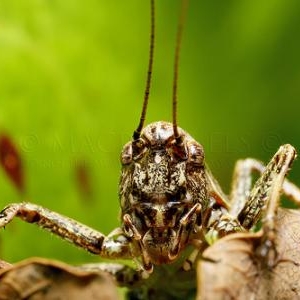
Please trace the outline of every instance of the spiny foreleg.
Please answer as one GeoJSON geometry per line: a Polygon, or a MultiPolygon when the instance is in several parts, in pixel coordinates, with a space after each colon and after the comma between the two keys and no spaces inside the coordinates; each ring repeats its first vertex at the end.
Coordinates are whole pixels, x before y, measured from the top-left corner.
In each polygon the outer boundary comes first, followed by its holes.
{"type": "Polygon", "coordinates": [[[29,223],[33,223],[42,228],[64,239],[71,243],[92,253],[100,256],[104,258],[123,258],[121,259],[131,258],[136,254],[132,248],[130,239],[126,236],[120,228],[115,229],[111,234],[107,236],[91,228],[72,219],[37,205],[23,202],[25,203],[14,203],[9,205],[0,212],[0,228],[6,226],[13,218],[18,217],[24,221],[29,223]]]}

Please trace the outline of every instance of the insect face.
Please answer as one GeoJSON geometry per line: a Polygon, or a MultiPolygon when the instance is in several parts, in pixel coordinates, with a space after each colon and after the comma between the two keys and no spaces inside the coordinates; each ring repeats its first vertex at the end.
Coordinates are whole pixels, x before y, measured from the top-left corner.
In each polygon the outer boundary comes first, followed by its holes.
{"type": "MultiPolygon", "coordinates": [[[[127,299],[194,299],[197,287],[199,299],[214,299],[205,290],[212,288],[214,295],[224,298],[235,297],[234,289],[224,283],[224,276],[232,275],[244,284],[241,294],[244,299],[245,287],[250,286],[251,294],[249,298],[256,298],[261,288],[253,289],[249,275],[238,270],[248,270],[254,262],[259,268],[251,268],[255,282],[260,282],[258,275],[263,279],[270,277],[272,281],[261,285],[268,286],[274,283],[276,266],[290,274],[300,263],[288,254],[290,246],[294,247],[295,242],[284,245],[284,250],[277,247],[277,241],[281,241],[284,235],[277,228],[286,227],[285,221],[276,217],[281,191],[300,206],[300,189],[284,178],[296,157],[296,151],[293,146],[287,144],[280,147],[267,166],[263,165],[260,161],[250,158],[239,160],[234,169],[232,188],[229,197],[224,193],[208,167],[204,163],[204,152],[202,146],[183,130],[177,126],[177,85],[179,52],[182,28],[187,4],[187,0],[183,0],[179,22],[175,52],[172,106],[172,123],[156,122],[144,127],[150,89],[154,48],[154,0],[150,0],[151,6],[151,25],[149,62],[143,106],[139,122],[133,133],[133,140],[124,146],[121,156],[122,168],[119,190],[121,209],[121,226],[115,229],[107,236],[81,223],[40,206],[27,202],[9,204],[0,213],[0,228],[4,227],[16,217],[45,229],[86,250],[103,258],[134,260],[137,264],[137,269],[121,264],[100,264],[84,266],[90,271],[105,270],[114,276],[119,285],[128,287],[127,299]],[[233,272],[227,262],[220,267],[219,261],[226,261],[227,255],[217,258],[214,254],[216,248],[212,244],[219,241],[234,253],[233,272]],[[241,242],[241,237],[246,244],[253,236],[251,232],[262,219],[262,230],[258,240],[245,248],[241,242]],[[221,238],[240,232],[230,240],[237,240],[237,244],[228,243],[221,238]],[[204,256],[212,266],[205,270],[201,261],[204,256]],[[242,248],[243,256],[239,263],[235,255],[242,248]],[[252,185],[254,171],[259,174],[258,180],[252,185]],[[290,266],[282,267],[281,263],[288,260],[290,266]],[[213,282],[203,281],[206,277],[214,278],[213,282]],[[201,279],[196,286],[196,274],[201,279]]],[[[286,281],[291,292],[292,296],[300,296],[294,285],[286,281]]],[[[280,297],[287,298],[285,291],[280,297]]],[[[30,286],[31,292],[36,286],[30,286]]],[[[266,295],[271,296],[268,290],[266,295]]]]}
{"type": "Polygon", "coordinates": [[[201,226],[201,214],[194,214],[189,222],[194,226],[187,226],[183,231],[180,225],[180,221],[198,202],[202,207],[206,207],[207,192],[205,183],[204,162],[204,154],[202,146],[184,131],[178,128],[181,139],[179,144],[175,138],[172,124],[165,122],[157,122],[149,125],[143,129],[140,138],[125,145],[121,157],[123,166],[120,183],[120,195],[122,216],[128,215],[136,232],[141,236],[142,243],[152,263],[157,264],[169,262],[175,258],[181,249],[185,247],[187,240],[195,225],[201,226]],[[185,242],[178,247],[179,240],[183,238],[185,242]]]}

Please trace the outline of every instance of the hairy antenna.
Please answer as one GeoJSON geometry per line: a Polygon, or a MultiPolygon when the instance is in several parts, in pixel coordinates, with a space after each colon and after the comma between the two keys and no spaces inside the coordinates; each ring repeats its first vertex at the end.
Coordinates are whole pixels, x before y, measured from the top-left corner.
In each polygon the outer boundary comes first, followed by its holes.
{"type": "Polygon", "coordinates": [[[173,125],[174,137],[179,144],[181,140],[178,132],[177,121],[177,92],[178,78],[179,60],[180,48],[181,44],[183,27],[185,22],[186,15],[188,3],[188,0],[182,0],[179,20],[178,23],[176,42],[175,52],[174,63],[174,69],[173,86],[172,105],[173,121],[173,125]]]}
{"type": "Polygon", "coordinates": [[[142,110],[138,127],[137,128],[134,132],[133,135],[133,139],[136,140],[140,137],[141,131],[143,128],[144,123],[146,115],[147,108],[150,91],[152,74],[153,63],[154,49],[155,26],[155,9],[154,0],[150,0],[151,6],[151,22],[150,41],[149,58],[147,76],[146,85],[142,110]]]}

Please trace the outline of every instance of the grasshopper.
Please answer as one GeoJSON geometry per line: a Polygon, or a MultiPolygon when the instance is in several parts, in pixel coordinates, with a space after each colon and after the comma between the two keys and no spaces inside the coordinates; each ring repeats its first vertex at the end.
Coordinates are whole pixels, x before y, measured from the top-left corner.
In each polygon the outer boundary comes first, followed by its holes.
{"type": "Polygon", "coordinates": [[[229,196],[224,193],[205,162],[205,154],[203,146],[177,125],[177,90],[179,55],[184,20],[188,2],[183,0],[178,28],[174,64],[173,99],[173,119],[171,123],[162,121],[152,123],[144,127],[151,83],[155,38],[154,0],[151,0],[151,25],[149,62],[143,107],[139,124],[133,134],[132,140],[125,145],[121,154],[122,170],[119,187],[119,195],[121,211],[121,226],[106,235],[72,219],[31,203],[19,203],[9,204],[0,212],[0,228],[5,226],[16,216],[29,223],[33,223],[90,252],[103,258],[135,260],[137,267],[133,268],[128,265],[104,263],[97,265],[87,265],[83,268],[106,270],[114,276],[118,284],[129,288],[128,299],[184,299],[195,296],[196,284],[195,264],[203,252],[210,244],[226,235],[237,232],[247,232],[253,229],[262,217],[265,234],[265,239],[261,249],[261,255],[266,258],[268,266],[274,264],[276,253],[274,242],[275,227],[274,220],[281,191],[298,204],[300,203],[300,189],[285,178],[296,156],[296,150],[289,144],[281,146],[266,166],[258,160],[249,158],[237,162],[234,169],[232,190],[229,196]],[[252,185],[252,176],[254,172],[259,173],[259,179],[252,185]]]}

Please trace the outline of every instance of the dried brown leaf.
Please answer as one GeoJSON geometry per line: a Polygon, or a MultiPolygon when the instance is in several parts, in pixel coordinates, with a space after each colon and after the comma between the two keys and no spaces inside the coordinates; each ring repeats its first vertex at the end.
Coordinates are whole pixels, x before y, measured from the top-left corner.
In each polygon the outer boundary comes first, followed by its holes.
{"type": "Polygon", "coordinates": [[[19,151],[14,143],[11,138],[7,135],[2,134],[0,137],[0,164],[4,170],[6,174],[13,183],[20,193],[24,191],[24,174],[21,156],[19,151]]]}
{"type": "Polygon", "coordinates": [[[75,174],[77,186],[80,193],[81,198],[86,202],[87,201],[91,201],[93,197],[93,191],[92,187],[90,169],[85,160],[82,160],[75,163],[75,174]]]}
{"type": "Polygon", "coordinates": [[[80,300],[118,300],[116,288],[111,277],[107,274],[103,272],[92,272],[84,271],[72,266],[59,262],[51,260],[39,258],[32,258],[16,264],[10,267],[0,271],[0,300],[6,300],[10,299],[19,300],[55,300],[69,299],[80,300]]]}
{"type": "Polygon", "coordinates": [[[278,261],[274,267],[268,268],[264,262],[262,257],[257,255],[256,249],[261,244],[262,232],[256,233],[239,233],[230,235],[220,240],[204,251],[203,256],[210,260],[201,260],[198,265],[198,291],[197,300],[216,299],[251,299],[255,300],[262,299],[300,299],[300,210],[280,209],[277,216],[276,223],[276,249],[278,253],[278,261]]]}

